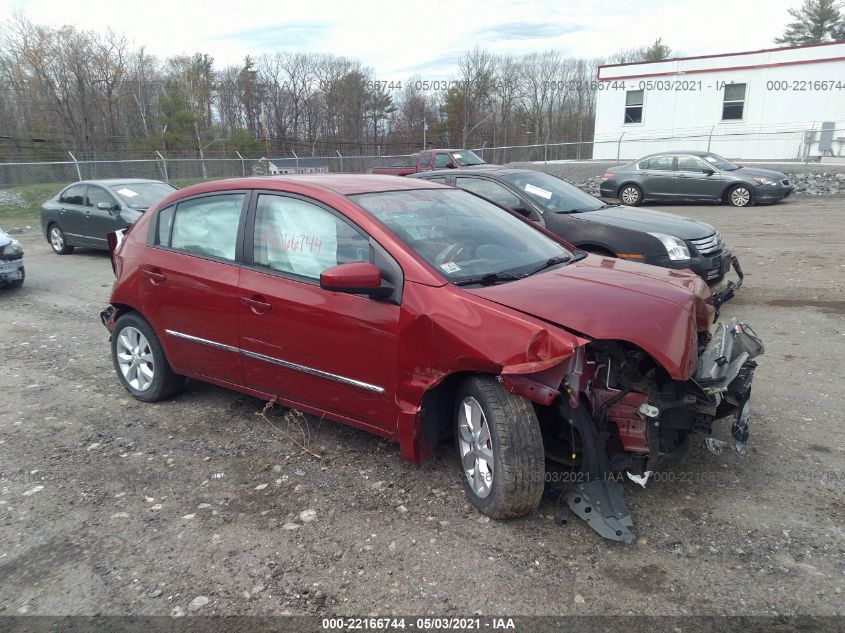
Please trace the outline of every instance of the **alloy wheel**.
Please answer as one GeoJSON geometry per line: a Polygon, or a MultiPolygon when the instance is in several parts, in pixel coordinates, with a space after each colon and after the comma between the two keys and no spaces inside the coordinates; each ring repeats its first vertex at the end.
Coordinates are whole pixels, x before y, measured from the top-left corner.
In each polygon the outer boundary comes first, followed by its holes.
{"type": "Polygon", "coordinates": [[[50,243],[53,249],[57,252],[59,252],[63,250],[65,246],[64,236],[61,230],[58,227],[54,226],[50,229],[50,243]]]}
{"type": "Polygon", "coordinates": [[[638,189],[634,187],[624,187],[620,195],[622,202],[628,205],[632,205],[636,204],[639,200],[640,195],[638,189]]]}
{"type": "Polygon", "coordinates": [[[153,381],[155,369],[153,355],[148,341],[141,331],[134,327],[129,326],[122,329],[118,335],[116,346],[118,364],[123,377],[130,386],[137,391],[144,391],[148,389],[153,381]]]}
{"type": "Polygon", "coordinates": [[[488,422],[480,403],[474,398],[468,395],[461,403],[458,414],[458,438],[459,450],[465,475],[474,494],[481,499],[491,495],[494,471],[494,458],[491,435],[488,422]]]}
{"type": "Polygon", "coordinates": [[[751,197],[750,191],[744,187],[737,187],[732,190],[730,196],[732,205],[738,207],[743,207],[749,204],[751,197]]]}

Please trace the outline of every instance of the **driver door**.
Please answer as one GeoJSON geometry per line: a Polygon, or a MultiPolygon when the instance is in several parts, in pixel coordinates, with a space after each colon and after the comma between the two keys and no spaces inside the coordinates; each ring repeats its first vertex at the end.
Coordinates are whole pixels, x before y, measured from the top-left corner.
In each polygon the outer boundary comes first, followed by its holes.
{"type": "Polygon", "coordinates": [[[346,262],[368,261],[401,280],[401,268],[363,232],[333,210],[297,196],[259,192],[247,225],[244,250],[245,264],[240,276],[238,318],[245,384],[263,392],[332,413],[386,435],[393,433],[396,419],[395,391],[397,358],[397,342],[400,308],[396,302],[380,301],[365,296],[324,290],[318,282],[322,270],[346,262]]]}

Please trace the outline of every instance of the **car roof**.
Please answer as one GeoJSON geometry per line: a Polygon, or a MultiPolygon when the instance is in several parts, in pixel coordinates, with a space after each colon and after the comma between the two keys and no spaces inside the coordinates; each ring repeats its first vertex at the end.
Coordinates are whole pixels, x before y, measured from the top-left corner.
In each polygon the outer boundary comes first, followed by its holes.
{"type": "Polygon", "coordinates": [[[147,183],[169,184],[159,180],[136,178],[127,178],[125,179],[107,179],[85,180],[72,183],[72,185],[89,184],[94,184],[106,186],[110,186],[147,183]]]}
{"type": "Polygon", "coordinates": [[[445,185],[397,176],[374,174],[297,174],[295,175],[262,176],[212,181],[191,186],[179,191],[180,196],[236,189],[256,189],[285,190],[285,184],[298,184],[316,191],[327,191],[343,195],[440,188],[450,188],[445,185]]]}
{"type": "Polygon", "coordinates": [[[645,159],[653,157],[668,156],[682,155],[703,156],[712,154],[712,152],[697,150],[677,150],[673,151],[659,152],[644,156],[632,162],[638,162],[645,159]]]}

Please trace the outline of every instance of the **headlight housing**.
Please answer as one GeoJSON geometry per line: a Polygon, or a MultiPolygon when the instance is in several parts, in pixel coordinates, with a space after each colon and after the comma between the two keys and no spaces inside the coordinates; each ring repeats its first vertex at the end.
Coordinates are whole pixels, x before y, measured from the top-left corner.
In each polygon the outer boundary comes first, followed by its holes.
{"type": "Polygon", "coordinates": [[[675,261],[690,259],[690,253],[686,244],[680,239],[674,236],[660,233],[648,233],[652,236],[660,240],[665,247],[670,260],[675,261]]]}
{"type": "Polygon", "coordinates": [[[767,177],[754,177],[753,179],[757,184],[762,185],[774,185],[778,184],[778,181],[767,177]]]}
{"type": "Polygon", "coordinates": [[[23,255],[23,248],[20,242],[14,239],[12,239],[10,243],[5,246],[2,250],[2,254],[6,256],[19,256],[23,255]]]}

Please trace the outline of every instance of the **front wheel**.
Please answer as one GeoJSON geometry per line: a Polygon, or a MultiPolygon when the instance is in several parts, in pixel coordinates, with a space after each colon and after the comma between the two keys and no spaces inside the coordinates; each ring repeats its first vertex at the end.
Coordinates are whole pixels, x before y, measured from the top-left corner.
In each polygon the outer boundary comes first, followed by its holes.
{"type": "Polygon", "coordinates": [[[753,197],[750,188],[744,185],[737,185],[731,189],[728,195],[728,201],[732,207],[743,207],[750,206],[753,200],[753,197]]]}
{"type": "Polygon", "coordinates": [[[151,326],[139,314],[130,312],[118,318],[112,334],[112,351],[113,363],[117,374],[126,389],[138,400],[152,402],[167,398],[180,389],[184,383],[185,378],[174,373],[169,365],[159,341],[151,326]]]}
{"type": "Polygon", "coordinates": [[[63,255],[68,254],[73,252],[75,246],[68,245],[64,234],[61,228],[56,224],[52,224],[49,229],[48,234],[49,242],[53,250],[56,254],[63,255]]]}
{"type": "Polygon", "coordinates": [[[631,206],[639,206],[643,200],[643,194],[641,188],[633,184],[624,185],[620,190],[619,199],[624,205],[631,206]]]}
{"type": "Polygon", "coordinates": [[[543,493],[545,472],[544,449],[539,423],[532,404],[524,398],[508,393],[495,378],[478,376],[467,379],[457,391],[455,409],[456,441],[463,474],[463,485],[470,502],[483,513],[494,518],[505,518],[525,515],[538,507],[543,493]]]}

